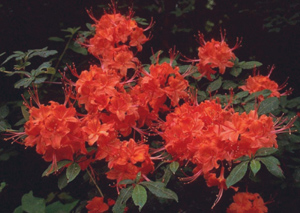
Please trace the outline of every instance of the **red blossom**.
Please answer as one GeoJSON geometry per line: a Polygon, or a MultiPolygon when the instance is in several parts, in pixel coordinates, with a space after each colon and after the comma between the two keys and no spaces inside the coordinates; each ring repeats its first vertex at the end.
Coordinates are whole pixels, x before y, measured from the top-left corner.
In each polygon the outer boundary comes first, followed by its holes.
{"type": "Polygon", "coordinates": [[[105,202],[104,204],[103,197],[95,197],[91,200],[87,202],[89,203],[86,205],[87,210],[88,208],[88,213],[102,213],[108,211],[109,207],[105,202]]]}
{"type": "Polygon", "coordinates": [[[229,213],[244,213],[246,212],[264,213],[268,212],[268,208],[266,207],[264,202],[263,200],[258,193],[240,192],[236,194],[235,194],[233,198],[234,202],[230,205],[226,212],[229,213]]]}

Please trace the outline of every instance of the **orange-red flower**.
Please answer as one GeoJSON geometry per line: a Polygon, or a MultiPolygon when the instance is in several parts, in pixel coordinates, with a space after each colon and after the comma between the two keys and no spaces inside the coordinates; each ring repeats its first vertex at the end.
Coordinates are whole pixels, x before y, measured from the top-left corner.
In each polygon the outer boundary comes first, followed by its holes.
{"type": "Polygon", "coordinates": [[[108,105],[112,97],[117,94],[117,88],[120,83],[120,78],[114,71],[110,70],[105,70],[95,65],[91,66],[89,71],[84,71],[80,74],[79,78],[76,82],[77,99],[79,104],[84,104],[87,111],[92,112],[101,111],[105,109],[108,105]]]}
{"type": "Polygon", "coordinates": [[[88,209],[88,213],[102,213],[108,211],[109,207],[105,202],[104,204],[103,197],[94,197],[93,199],[87,202],[86,208],[88,209]]]}
{"type": "Polygon", "coordinates": [[[246,80],[245,85],[238,87],[245,91],[247,91],[251,94],[257,92],[267,89],[271,91],[272,91],[270,97],[278,97],[291,94],[292,93],[292,89],[290,89],[285,92],[281,94],[280,93],[279,91],[283,89],[287,84],[283,84],[282,86],[278,86],[278,84],[274,81],[269,78],[275,67],[273,65],[268,75],[266,76],[260,75],[258,71],[257,73],[255,68],[253,72],[253,76],[249,76],[246,80]]]}
{"type": "Polygon", "coordinates": [[[221,34],[221,41],[216,41],[213,39],[210,41],[205,42],[203,34],[199,34],[199,40],[201,45],[198,49],[199,64],[197,64],[198,70],[201,74],[206,76],[209,80],[212,80],[210,74],[214,74],[216,72],[211,68],[218,68],[220,74],[224,74],[225,72],[226,67],[233,67],[234,64],[233,61],[236,57],[234,53],[232,51],[238,47],[240,43],[237,42],[235,46],[233,48],[229,48],[227,43],[225,41],[225,35],[221,34]]]}
{"type": "Polygon", "coordinates": [[[119,146],[112,148],[107,159],[108,163],[108,167],[112,170],[106,173],[108,179],[116,179],[118,184],[121,180],[128,179],[134,179],[139,171],[142,175],[146,175],[150,172],[154,170],[154,165],[150,157],[149,150],[149,146],[145,144],[140,144],[136,143],[132,138],[128,141],[123,141],[119,143],[119,146]]]}
{"type": "Polygon", "coordinates": [[[268,208],[266,207],[264,202],[260,195],[258,193],[240,192],[236,194],[235,194],[233,198],[234,202],[230,205],[226,212],[229,213],[264,213],[268,212],[268,208]]]}
{"type": "Polygon", "coordinates": [[[119,74],[123,77],[127,75],[127,69],[136,69],[140,62],[134,55],[130,48],[135,46],[138,52],[142,50],[142,45],[150,39],[144,35],[144,31],[150,28],[152,24],[146,29],[139,28],[135,20],[132,19],[133,12],[131,10],[128,16],[124,16],[116,12],[115,7],[112,14],[104,14],[98,21],[90,14],[91,18],[95,21],[95,34],[88,42],[87,46],[89,52],[95,56],[100,59],[103,68],[115,69],[119,71],[119,74]]]}
{"type": "Polygon", "coordinates": [[[36,146],[37,153],[42,154],[46,161],[52,161],[54,166],[56,166],[56,162],[65,159],[73,160],[73,155],[76,153],[86,153],[84,142],[85,142],[82,137],[82,133],[80,128],[81,124],[80,120],[76,116],[76,111],[74,107],[70,107],[68,108],[64,105],[59,104],[56,102],[50,101],[50,105],[46,106],[42,104],[39,104],[39,108],[34,107],[30,107],[29,112],[29,120],[25,124],[25,133],[27,136],[24,141],[24,146],[36,146]]]}

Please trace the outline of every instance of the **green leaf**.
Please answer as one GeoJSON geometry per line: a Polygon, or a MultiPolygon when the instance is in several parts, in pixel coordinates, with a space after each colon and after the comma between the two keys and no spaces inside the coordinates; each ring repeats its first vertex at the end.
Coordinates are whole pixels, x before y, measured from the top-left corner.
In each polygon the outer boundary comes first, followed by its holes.
{"type": "Polygon", "coordinates": [[[256,151],[255,156],[255,157],[266,156],[271,155],[278,151],[279,150],[273,147],[270,148],[262,148],[256,151]]]}
{"type": "Polygon", "coordinates": [[[254,177],[256,174],[260,169],[261,167],[261,164],[258,160],[254,159],[252,160],[251,160],[250,164],[251,172],[252,170],[254,177]]]}
{"type": "Polygon", "coordinates": [[[87,55],[88,54],[87,49],[83,47],[79,44],[77,42],[73,42],[69,45],[69,49],[70,49],[75,52],[83,55],[87,55]]]}
{"type": "Polygon", "coordinates": [[[86,23],[86,27],[91,31],[94,32],[95,30],[95,26],[94,26],[90,23],[86,23]]]}
{"type": "Polygon", "coordinates": [[[38,77],[37,79],[36,77],[34,83],[37,84],[43,83],[47,78],[48,77],[38,77]]]}
{"type": "Polygon", "coordinates": [[[7,149],[0,149],[0,161],[6,161],[10,159],[8,158],[18,155],[18,152],[15,150],[11,148],[7,149]]]}
{"type": "Polygon", "coordinates": [[[25,118],[23,118],[21,119],[14,124],[14,126],[17,126],[24,125],[26,122],[25,118]]]}
{"type": "Polygon", "coordinates": [[[239,85],[235,83],[234,82],[229,80],[226,80],[224,81],[223,82],[222,88],[227,90],[232,88],[233,89],[237,87],[239,85]]]}
{"type": "Polygon", "coordinates": [[[233,168],[233,169],[229,175],[226,180],[226,184],[228,188],[229,187],[233,185],[239,181],[245,176],[247,169],[249,161],[244,161],[242,162],[233,168]]]}
{"type": "Polygon", "coordinates": [[[260,115],[270,113],[275,110],[279,107],[279,101],[277,97],[272,97],[268,98],[264,100],[260,103],[258,111],[258,115],[260,115]]]}
{"type": "Polygon", "coordinates": [[[5,120],[1,120],[0,123],[0,132],[6,131],[6,130],[11,128],[11,125],[5,120]]]}
{"type": "Polygon", "coordinates": [[[238,77],[242,71],[242,68],[238,67],[234,67],[230,70],[230,74],[235,77],[238,77]]]}
{"type": "Polygon", "coordinates": [[[141,172],[138,172],[136,178],[135,179],[135,183],[138,183],[140,181],[141,177],[141,172]]]}
{"type": "Polygon", "coordinates": [[[36,69],[37,71],[34,76],[37,76],[42,73],[45,73],[44,69],[45,70],[46,70],[51,67],[52,63],[48,61],[49,62],[45,62],[43,63],[36,69]]]}
{"type": "Polygon", "coordinates": [[[163,198],[170,199],[174,199],[177,203],[178,201],[178,197],[176,193],[169,189],[165,188],[165,184],[161,182],[144,181],[139,184],[143,185],[149,189],[149,191],[158,197],[163,198]]]}
{"type": "Polygon", "coordinates": [[[132,197],[133,201],[136,206],[139,206],[139,210],[140,212],[142,208],[145,204],[147,200],[147,194],[146,190],[143,186],[139,185],[136,185],[133,190],[132,197]]]}
{"type": "Polygon", "coordinates": [[[249,161],[250,159],[250,157],[246,155],[241,157],[240,157],[234,160],[234,162],[241,161],[249,161]]]}
{"type": "Polygon", "coordinates": [[[49,37],[48,40],[53,41],[60,42],[64,42],[65,40],[59,37],[49,37]]]}
{"type": "Polygon", "coordinates": [[[13,58],[21,57],[25,57],[25,53],[21,52],[23,53],[19,53],[13,54],[7,57],[5,61],[0,64],[2,65],[4,64],[13,58]]]}
{"type": "MultiPolygon", "coordinates": [[[[53,173],[54,172],[56,172],[53,165],[51,164],[50,164],[47,169],[43,172],[42,177],[47,176],[53,173]],[[51,168],[51,172],[50,170],[51,168]]],[[[72,162],[73,161],[67,160],[62,160],[58,162],[57,165],[57,171],[66,165],[72,162]]]]}
{"type": "Polygon", "coordinates": [[[147,19],[136,16],[132,18],[134,20],[138,23],[142,25],[149,25],[149,22],[148,24],[147,19]]]}
{"type": "Polygon", "coordinates": [[[7,76],[11,76],[15,74],[23,74],[27,76],[31,76],[31,73],[30,73],[26,71],[0,71],[7,74],[5,75],[7,76]]]}
{"type": "Polygon", "coordinates": [[[52,55],[54,55],[58,53],[56,50],[48,50],[47,51],[48,47],[44,47],[46,48],[38,49],[28,50],[29,55],[28,58],[29,59],[35,56],[40,56],[38,57],[46,58],[52,55]]]}
{"type": "Polygon", "coordinates": [[[262,63],[261,63],[257,61],[249,61],[251,62],[246,62],[242,63],[242,62],[239,63],[239,67],[241,67],[243,69],[252,69],[257,67],[262,66],[262,63]]]}
{"type": "Polygon", "coordinates": [[[31,190],[28,194],[24,194],[21,200],[23,212],[24,211],[28,213],[45,213],[45,207],[46,209],[45,200],[42,198],[38,198],[33,196],[33,192],[31,190]]]}
{"type": "Polygon", "coordinates": [[[170,170],[169,166],[167,166],[164,171],[164,174],[162,178],[161,182],[164,183],[165,187],[166,186],[173,175],[172,171],[170,170]]]}
{"type": "Polygon", "coordinates": [[[4,119],[9,113],[9,109],[7,105],[4,105],[0,107],[0,119],[4,119]]]}
{"type": "Polygon", "coordinates": [[[25,78],[21,79],[14,84],[14,87],[18,89],[21,87],[27,88],[32,82],[34,79],[35,78],[31,77],[29,78],[25,78]]]}
{"type": "Polygon", "coordinates": [[[6,182],[1,182],[0,187],[0,194],[5,187],[6,185],[6,182]]]}
{"type": "Polygon", "coordinates": [[[73,163],[67,168],[66,172],[66,176],[68,180],[67,182],[69,183],[70,182],[76,178],[80,172],[81,171],[80,167],[78,163],[75,162],[73,163]]]}
{"type": "Polygon", "coordinates": [[[179,163],[175,161],[173,161],[170,165],[169,163],[169,167],[173,174],[175,174],[179,167],[179,163]]]}
{"type": "Polygon", "coordinates": [[[248,102],[244,105],[243,106],[244,109],[246,113],[248,113],[252,110],[254,110],[254,109],[257,104],[256,105],[254,101],[250,101],[252,102],[248,102]]]}
{"type": "Polygon", "coordinates": [[[14,209],[13,213],[24,213],[22,207],[23,206],[18,206],[18,207],[14,209]]]}
{"type": "Polygon", "coordinates": [[[206,92],[202,91],[198,91],[197,94],[197,99],[198,103],[202,102],[203,101],[207,98],[207,96],[206,92]]]}
{"type": "Polygon", "coordinates": [[[133,191],[133,187],[131,186],[127,188],[124,188],[121,190],[119,195],[117,199],[115,204],[112,209],[113,213],[123,213],[126,206],[126,203],[128,199],[132,196],[133,191]]]}
{"type": "Polygon", "coordinates": [[[68,180],[66,176],[66,172],[64,172],[59,176],[58,181],[58,187],[61,191],[64,187],[66,187],[68,183],[68,180]]]}
{"type": "Polygon", "coordinates": [[[249,95],[249,92],[247,91],[241,91],[243,92],[238,92],[235,96],[236,99],[240,99],[245,97],[249,95]]]}
{"type": "Polygon", "coordinates": [[[68,213],[72,211],[79,201],[80,200],[77,200],[71,203],[68,203],[64,204],[59,201],[57,201],[47,206],[45,210],[46,210],[45,213],[68,213]]]}
{"type": "Polygon", "coordinates": [[[27,121],[29,120],[29,116],[30,116],[26,106],[21,106],[21,111],[24,119],[27,121]]]}
{"type": "Polygon", "coordinates": [[[264,157],[256,158],[256,160],[258,160],[262,162],[266,167],[269,172],[275,176],[279,178],[283,179],[285,178],[283,172],[281,168],[279,167],[280,163],[278,159],[272,156],[267,156],[269,157],[264,157]]]}
{"type": "Polygon", "coordinates": [[[209,85],[206,90],[207,92],[211,92],[217,90],[221,87],[222,83],[222,77],[220,77],[216,80],[215,80],[209,84],[209,85]]]}
{"type": "Polygon", "coordinates": [[[119,182],[120,185],[125,184],[125,185],[130,184],[136,183],[135,182],[135,181],[130,179],[126,179],[119,182]]]}
{"type": "Polygon", "coordinates": [[[288,101],[286,105],[287,108],[292,108],[296,107],[300,105],[300,97],[295,97],[297,98],[294,98],[288,101]]]}
{"type": "Polygon", "coordinates": [[[71,28],[63,29],[60,31],[66,32],[70,32],[73,36],[79,29],[80,31],[80,27],[76,27],[78,28],[71,28]]]}
{"type": "Polygon", "coordinates": [[[49,74],[54,75],[56,73],[56,69],[54,67],[50,67],[46,69],[45,74],[49,74]]]}
{"type": "Polygon", "coordinates": [[[266,98],[273,92],[271,91],[266,89],[258,92],[253,93],[247,97],[244,101],[245,102],[251,101],[256,99],[254,98],[260,97],[258,96],[263,95],[264,98],[266,98]]]}

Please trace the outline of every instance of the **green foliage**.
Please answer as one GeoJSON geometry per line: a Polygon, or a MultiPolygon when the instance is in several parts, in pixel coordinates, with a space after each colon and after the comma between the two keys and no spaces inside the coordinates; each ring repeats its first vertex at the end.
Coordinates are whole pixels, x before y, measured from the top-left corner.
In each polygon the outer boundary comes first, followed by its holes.
{"type": "Polygon", "coordinates": [[[255,154],[255,157],[259,157],[268,156],[273,154],[277,152],[279,150],[273,147],[270,148],[261,148],[258,150],[257,151],[255,154]]]}
{"type": "Polygon", "coordinates": [[[47,176],[55,172],[56,172],[68,164],[69,164],[73,161],[67,160],[61,160],[63,161],[59,161],[57,164],[57,171],[55,171],[55,166],[52,164],[49,165],[47,169],[43,172],[42,177],[47,176]]]}
{"type": "Polygon", "coordinates": [[[282,179],[285,178],[283,174],[283,172],[281,168],[280,167],[280,163],[278,159],[272,156],[267,156],[269,157],[262,157],[256,158],[256,159],[264,164],[269,172],[275,176],[282,179]]]}
{"type": "Polygon", "coordinates": [[[226,183],[227,187],[229,187],[233,185],[239,181],[245,176],[247,169],[249,161],[244,161],[242,162],[233,168],[231,172],[228,177],[227,176],[226,183]]]}
{"type": "Polygon", "coordinates": [[[257,61],[251,61],[247,62],[243,61],[239,62],[239,59],[237,58],[232,62],[234,62],[234,65],[231,69],[230,74],[235,77],[238,77],[241,73],[243,69],[252,69],[258,67],[262,65],[263,64],[257,61]]]}
{"type": "Polygon", "coordinates": [[[61,191],[64,187],[66,187],[68,183],[68,179],[66,175],[66,174],[65,170],[62,174],[61,173],[58,179],[58,187],[61,191]]]}
{"type": "Polygon", "coordinates": [[[11,126],[6,119],[6,117],[7,117],[9,113],[9,109],[7,105],[4,105],[0,107],[0,132],[2,132],[6,131],[6,130],[11,128],[11,126]]]}
{"type": "Polygon", "coordinates": [[[145,204],[147,200],[147,194],[146,190],[143,186],[139,185],[136,185],[133,190],[132,197],[134,204],[139,207],[139,211],[141,211],[142,208],[145,204]]]}
{"type": "Polygon", "coordinates": [[[10,60],[14,58],[16,58],[15,59],[17,63],[14,67],[15,71],[11,71],[1,70],[0,71],[6,73],[7,76],[11,76],[17,74],[22,78],[14,84],[14,87],[18,89],[22,87],[26,88],[32,84],[32,83],[36,84],[40,84],[46,81],[47,77],[47,75],[53,75],[56,73],[56,69],[51,66],[53,62],[49,61],[44,62],[37,67],[39,68],[33,69],[29,72],[25,71],[29,65],[31,65],[30,59],[36,56],[38,56],[44,58],[57,54],[57,50],[48,50],[48,46],[44,48],[40,49],[29,50],[26,52],[18,51],[14,51],[14,54],[13,54],[6,59],[2,64],[4,64],[10,60]]]}
{"type": "Polygon", "coordinates": [[[74,162],[75,163],[73,163],[68,167],[67,167],[66,171],[66,175],[67,181],[68,183],[74,180],[80,172],[81,170],[79,164],[74,162]]]}
{"type": "Polygon", "coordinates": [[[5,187],[6,185],[6,182],[3,181],[2,183],[1,181],[0,188],[0,194],[5,187]]]}
{"type": "Polygon", "coordinates": [[[254,159],[250,161],[250,168],[253,173],[254,177],[259,170],[260,170],[261,166],[261,165],[260,161],[259,161],[255,159],[254,159]]]}
{"type": "Polygon", "coordinates": [[[44,199],[42,198],[35,197],[34,198],[32,190],[28,194],[24,194],[21,200],[22,204],[22,210],[28,213],[44,213],[46,209],[46,204],[44,199]]]}
{"type": "Polygon", "coordinates": [[[121,190],[119,195],[114,206],[113,207],[112,211],[114,212],[112,213],[123,213],[126,206],[126,203],[131,196],[132,196],[133,190],[133,186],[131,186],[127,188],[124,188],[121,190]]]}
{"type": "Polygon", "coordinates": [[[18,152],[12,148],[5,149],[1,148],[0,151],[0,161],[6,161],[10,159],[12,157],[18,155],[18,152]]]}
{"type": "Polygon", "coordinates": [[[52,193],[48,195],[52,198],[46,200],[43,198],[34,197],[32,190],[28,193],[23,195],[21,201],[21,206],[17,207],[14,211],[14,213],[21,213],[25,212],[30,213],[68,213],[72,211],[78,203],[80,201],[68,196],[67,196],[63,193],[61,193],[57,196],[59,197],[61,201],[58,201],[51,203],[55,197],[56,196],[52,193]],[[49,203],[51,204],[47,205],[45,205],[49,203]],[[60,202],[63,201],[65,202],[60,202]]]}
{"type": "Polygon", "coordinates": [[[279,178],[283,179],[284,177],[283,173],[280,167],[279,168],[280,163],[278,159],[273,156],[269,155],[275,154],[278,150],[278,149],[271,147],[269,148],[260,148],[251,159],[249,156],[243,156],[235,160],[235,162],[237,162],[242,161],[237,165],[235,166],[229,175],[226,180],[226,184],[228,188],[229,187],[240,181],[245,175],[247,171],[248,165],[250,165],[250,177],[252,180],[256,176],[257,172],[259,172],[261,168],[261,163],[263,163],[271,174],[279,178]],[[252,174],[252,178],[251,177],[252,174]]]}
{"type": "Polygon", "coordinates": [[[268,98],[262,101],[259,106],[258,111],[258,115],[267,114],[272,112],[277,109],[278,109],[279,105],[279,101],[277,97],[270,97],[272,98],[268,98]]]}
{"type": "Polygon", "coordinates": [[[165,184],[159,181],[154,182],[150,181],[143,181],[145,182],[141,182],[140,184],[148,188],[150,192],[154,194],[155,195],[160,198],[171,199],[176,200],[174,201],[178,202],[178,195],[177,197],[176,193],[169,189],[165,188],[165,184]]]}
{"type": "Polygon", "coordinates": [[[224,78],[220,77],[216,80],[215,80],[209,84],[209,85],[206,90],[208,92],[212,92],[217,90],[221,87],[222,83],[222,79],[224,78]]]}

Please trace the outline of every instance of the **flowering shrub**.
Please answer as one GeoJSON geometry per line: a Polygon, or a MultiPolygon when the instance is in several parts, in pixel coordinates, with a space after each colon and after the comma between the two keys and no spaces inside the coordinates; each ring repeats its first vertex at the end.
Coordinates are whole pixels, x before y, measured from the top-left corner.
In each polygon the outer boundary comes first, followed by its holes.
{"type": "MultiPolygon", "coordinates": [[[[243,69],[257,69],[261,64],[255,61],[240,63],[233,51],[240,46],[239,40],[232,49],[225,41],[225,32],[221,34],[221,41],[213,40],[205,42],[203,34],[199,33],[200,46],[197,59],[189,59],[185,56],[184,62],[191,62],[189,66],[178,65],[178,56],[175,50],[170,50],[170,56],[167,61],[160,61],[160,51],[152,56],[152,63],[148,66],[142,64],[137,55],[143,50],[143,44],[151,39],[151,35],[147,31],[152,27],[152,23],[144,29],[140,27],[131,10],[128,15],[122,15],[113,4],[110,12],[106,12],[100,19],[96,19],[89,10],[88,14],[96,22],[92,25],[94,32],[88,33],[86,38],[79,36],[78,43],[101,62],[91,64],[89,69],[78,72],[74,65],[68,66],[69,70],[61,73],[65,99],[63,104],[53,101],[48,104],[40,103],[37,87],[47,79],[36,77],[41,74],[54,74],[49,64],[45,64],[34,72],[18,71],[14,72],[2,71],[10,74],[22,74],[30,79],[29,85],[23,78],[18,87],[28,87],[32,83],[33,91],[29,90],[29,102],[24,98],[28,111],[24,110],[25,123],[23,132],[6,131],[12,135],[6,139],[34,148],[50,165],[43,175],[60,174],[59,189],[63,188],[77,177],[81,171],[85,171],[97,189],[97,194],[86,205],[87,212],[104,212],[110,209],[114,212],[123,212],[129,209],[126,207],[131,197],[140,212],[146,203],[150,192],[160,199],[167,199],[179,201],[177,193],[166,187],[173,175],[179,176],[179,181],[192,184],[199,176],[203,176],[208,187],[218,187],[219,193],[211,208],[215,207],[221,199],[224,192],[230,188],[239,191],[238,183],[243,179],[248,169],[252,180],[261,169],[261,162],[271,174],[279,178],[284,178],[279,160],[273,156],[279,146],[277,139],[279,133],[291,132],[297,116],[290,118],[277,118],[272,114],[278,114],[281,97],[290,94],[291,90],[281,94],[278,92],[281,88],[267,76],[255,75],[239,85],[231,81],[223,82],[221,76],[231,68],[230,74],[237,78],[243,69]],[[102,182],[99,178],[99,162],[104,163],[106,177],[116,189],[116,195],[110,195],[101,191],[102,182]],[[198,85],[201,80],[209,82],[206,92],[198,90],[198,86],[190,83],[196,80],[198,85]],[[224,89],[229,91],[228,95],[221,95],[213,92],[224,89]],[[166,164],[161,178],[158,171],[163,164],[166,164]],[[116,198],[115,202],[109,198],[116,198]]],[[[267,212],[264,201],[257,193],[239,192],[233,197],[234,203],[228,207],[227,212],[267,212]]]]}

